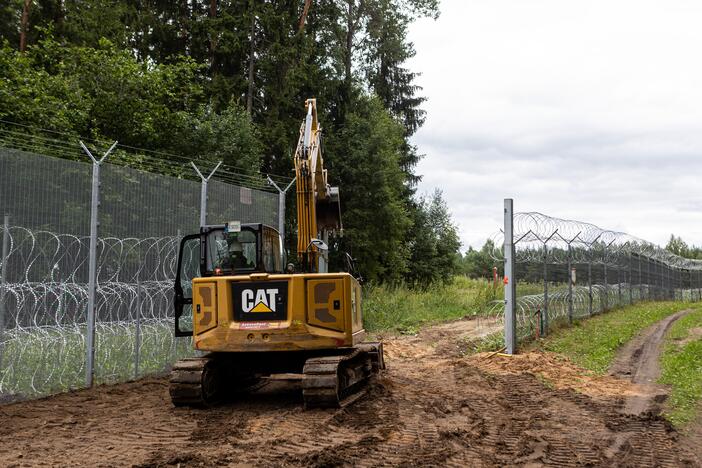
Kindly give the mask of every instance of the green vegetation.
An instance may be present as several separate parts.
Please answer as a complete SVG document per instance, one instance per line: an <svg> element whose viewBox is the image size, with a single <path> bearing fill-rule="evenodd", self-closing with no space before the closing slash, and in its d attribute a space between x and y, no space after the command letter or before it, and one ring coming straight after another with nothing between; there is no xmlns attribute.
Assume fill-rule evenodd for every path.
<svg viewBox="0 0 702 468"><path fill-rule="evenodd" d="M173 2L97 1L93 2L13 1L0 9L0 140L21 140L22 148L49 154L52 142L38 138L29 145L29 135L76 140L80 136L158 152L182 168L182 158L211 161L221 160L238 173L290 175L306 98L317 97L319 117L324 129L325 160L332 185L340 185L345 237L331 240L335 247L354 256L361 276L375 283L403 283L418 287L449 280L456 271L459 245L457 232L439 192L425 200L414 192L420 176L414 172L421 155L410 139L424 122L423 98L415 74L406 66L415 51L407 36L410 25L419 18L437 18L438 0L326 0L321 2L236 0ZM289 203L287 232L293 232L295 206ZM332 270L344 266L344 255L332 259ZM294 253L297 239L289 235L287 248ZM163 163L157 171L176 170Z"/></svg>
<svg viewBox="0 0 702 468"><path fill-rule="evenodd" d="M679 426L691 421L695 417L699 403L702 399L702 308L698 308L673 324L666 339L666 344L661 359L661 374L660 383L667 384L672 387L669 403L669 409L666 415L674 425Z"/></svg>
<svg viewBox="0 0 702 468"><path fill-rule="evenodd" d="M605 374L612 363L619 348L636 336L639 332L658 321L689 306L690 305L678 302L648 302L626 307L582 321L575 322L574 326L553 331L549 339L539 345L544 349L562 354L566 356L578 365L600 374Z"/></svg>
<svg viewBox="0 0 702 468"><path fill-rule="evenodd" d="M421 327L432 323L476 315L484 315L489 313L493 302L501 297L502 287L495 289L492 283L482 280L469 279L465 277L455 277L452 282L445 284L437 284L429 288L421 290L398 286L369 286L365 288L363 305L364 315L364 325L369 332L389 331L410 334L416 333Z"/></svg>
<svg viewBox="0 0 702 468"><path fill-rule="evenodd" d="M670 252L674 254L685 258L696 259L702 259L702 248L694 245L689 245L680 237L676 237L673 233L670 238L668 243L665 248Z"/></svg>

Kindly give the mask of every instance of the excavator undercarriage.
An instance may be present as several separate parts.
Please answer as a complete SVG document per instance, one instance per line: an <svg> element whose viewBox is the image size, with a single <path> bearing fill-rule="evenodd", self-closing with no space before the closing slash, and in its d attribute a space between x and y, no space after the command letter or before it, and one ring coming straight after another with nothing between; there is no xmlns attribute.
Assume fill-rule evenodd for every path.
<svg viewBox="0 0 702 468"><path fill-rule="evenodd" d="M367 342L348 348L340 348L313 352L281 353L211 353L205 356L185 359L175 363L170 376L170 396L175 406L187 406L206 407L234 398L238 395L256 390L270 381L301 382L304 403L306 408L328 408L343 407L353 402L365 393L370 379L385 367L381 342Z"/></svg>

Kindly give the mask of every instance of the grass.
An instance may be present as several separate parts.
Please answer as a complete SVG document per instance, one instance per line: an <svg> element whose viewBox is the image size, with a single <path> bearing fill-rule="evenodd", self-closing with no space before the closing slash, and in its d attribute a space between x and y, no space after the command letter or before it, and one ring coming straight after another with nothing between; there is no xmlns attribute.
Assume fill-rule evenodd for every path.
<svg viewBox="0 0 702 468"><path fill-rule="evenodd" d="M456 277L450 284L433 286L425 290L408 288L401 286L369 286L364 289L363 310L365 328L370 332L388 331L409 334L414 334L423 326L433 323L475 315L489 314L493 301L502 299L503 289L500 284L496 289L492 282L461 277Z"/></svg>
<svg viewBox="0 0 702 468"><path fill-rule="evenodd" d="M689 303L673 302L646 302L624 307L605 314L596 316L587 320L575 322L573 327L554 330L550 337L539 345L544 349L565 355L575 363L598 374L605 374L612 363L619 348L636 336L639 332L658 321L687 307L691 307Z"/></svg>
<svg viewBox="0 0 702 468"><path fill-rule="evenodd" d="M673 324L666 339L666 343L661 358L661 378L658 382L672 386L669 402L669 409L665 412L668 419L676 426L682 426L694 419L702 396L702 337L699 333L702 328L702 308L698 308ZM691 334L694 329L696 335Z"/></svg>

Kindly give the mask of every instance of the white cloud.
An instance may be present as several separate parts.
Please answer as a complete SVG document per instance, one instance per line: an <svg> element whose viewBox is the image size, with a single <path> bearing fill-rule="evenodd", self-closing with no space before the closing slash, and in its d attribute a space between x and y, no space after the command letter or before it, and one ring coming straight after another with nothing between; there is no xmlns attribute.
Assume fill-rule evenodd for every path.
<svg viewBox="0 0 702 468"><path fill-rule="evenodd" d="M442 16L436 21L424 19L413 25L410 34L418 53L409 66L423 75L418 80L426 97L427 122L413 139L425 156L417 171L424 176L420 191L442 188L466 245L478 246L502 225L502 198L513 197L517 211L539 211L555 216L591 222L606 228L621 230L663 245L672 232L695 244L702 244L702 74L702 63L697 58L702 40L702 3L691 1L621 1L503 0L442 0Z"/></svg>

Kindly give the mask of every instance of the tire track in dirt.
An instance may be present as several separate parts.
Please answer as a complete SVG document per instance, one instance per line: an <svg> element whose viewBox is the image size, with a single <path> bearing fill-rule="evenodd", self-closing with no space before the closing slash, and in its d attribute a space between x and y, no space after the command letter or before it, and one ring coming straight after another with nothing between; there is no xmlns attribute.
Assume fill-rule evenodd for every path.
<svg viewBox="0 0 702 468"><path fill-rule="evenodd" d="M668 395L668 387L656 383L660 375L660 355L663 350L666 335L673 323L692 311L683 310L664 319L649 327L621 349L609 373L620 378L627 379L637 385L638 392L625 398L621 410L626 414L646 414L656 416L660 415ZM640 462L642 458L635 455L645 451L645 442L631 441L631 435L640 432L643 428L639 421L632 421L630 425L622 426L616 439L610 448L611 451L632 452L632 458ZM702 465L700 455L702 444L702 437L698 434L699 428L693 423L685 436L681 437L681 445L692 453L697 464ZM651 434L671 431L666 421L659 421L646 427ZM667 460L668 466L675 466L673 459Z"/></svg>
<svg viewBox="0 0 702 468"><path fill-rule="evenodd" d="M639 394L628 396L623 411L629 414L640 414L646 411L650 411L659 414L662 408L661 404L666 400L668 392L664 386L655 383L660 376L660 368L659 357L662 351L666 334L674 322L688 314L692 310L684 310L667 317L649 327L622 348L618 354L611 368L610 373L615 376L629 380L638 385L640 390Z"/></svg>
<svg viewBox="0 0 702 468"><path fill-rule="evenodd" d="M611 377L578 380L581 371L571 364L546 353L528 353L512 358L485 355L462 357L459 343L482 331L468 320L424 330L418 336L387 339L388 371L372 385L367 397L342 410L303 410L298 388L270 384L252 395L222 407L206 410L171 407L165 380L154 379L0 407L1 466L75 465L88 466L219 466L238 465L261 466L581 466L697 466L689 449L680 445L677 432L656 415L626 415L621 412L624 391L631 385ZM541 375L568 377L554 384ZM622 434L626 435L618 450L610 450ZM48 417L54 426L40 424Z"/></svg>

